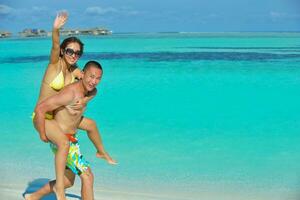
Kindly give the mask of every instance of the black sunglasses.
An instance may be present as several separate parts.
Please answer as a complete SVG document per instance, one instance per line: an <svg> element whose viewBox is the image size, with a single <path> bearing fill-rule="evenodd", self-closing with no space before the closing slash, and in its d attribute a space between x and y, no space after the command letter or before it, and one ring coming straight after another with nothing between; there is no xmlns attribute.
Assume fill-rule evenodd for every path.
<svg viewBox="0 0 300 200"><path fill-rule="evenodd" d="M70 48L67 48L64 50L65 54L66 54L70 56L73 56L75 54L76 57L80 57L82 54L82 52L80 51L74 51L74 50Z"/></svg>

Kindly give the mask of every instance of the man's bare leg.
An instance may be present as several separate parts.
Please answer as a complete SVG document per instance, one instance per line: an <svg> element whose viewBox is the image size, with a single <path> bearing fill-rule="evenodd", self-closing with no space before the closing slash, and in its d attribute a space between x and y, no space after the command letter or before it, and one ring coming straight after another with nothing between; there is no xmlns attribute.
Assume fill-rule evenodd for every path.
<svg viewBox="0 0 300 200"><path fill-rule="evenodd" d="M41 188L33 193L29 194L25 194L25 200L38 200L47 195L53 192L53 186L55 185L56 181L57 180L52 180L46 184ZM70 170L65 170L64 180L64 184L65 188L68 188L73 186L75 178L75 174Z"/></svg>
<svg viewBox="0 0 300 200"><path fill-rule="evenodd" d="M81 181L81 196L82 200L94 200L94 194L93 189L94 177L92 172L90 168L87 168L89 169L80 175Z"/></svg>

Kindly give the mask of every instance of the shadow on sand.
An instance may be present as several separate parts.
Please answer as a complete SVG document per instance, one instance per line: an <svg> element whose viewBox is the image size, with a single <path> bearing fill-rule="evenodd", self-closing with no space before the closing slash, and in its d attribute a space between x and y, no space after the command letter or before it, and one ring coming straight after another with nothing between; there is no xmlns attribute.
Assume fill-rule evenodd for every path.
<svg viewBox="0 0 300 200"><path fill-rule="evenodd" d="M27 187L24 192L23 195L24 196L25 194L32 193L38 190L39 189L48 182L50 181L50 179L42 178L38 179L36 179L28 183ZM48 195L43 197L42 200L56 200L56 197L54 193L52 193ZM68 193L66 193L66 197L69 197L73 199L77 199L81 200L81 197L77 195Z"/></svg>

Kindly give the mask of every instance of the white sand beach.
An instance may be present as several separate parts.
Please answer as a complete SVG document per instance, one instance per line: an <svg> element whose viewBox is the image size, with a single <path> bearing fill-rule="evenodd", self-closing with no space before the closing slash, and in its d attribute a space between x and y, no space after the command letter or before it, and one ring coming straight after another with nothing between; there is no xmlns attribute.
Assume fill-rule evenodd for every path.
<svg viewBox="0 0 300 200"><path fill-rule="evenodd" d="M281 193L268 191L268 192L255 193L254 191L246 193L242 190L237 189L237 192L230 191L226 191L219 188L215 188L215 190L209 190L205 191L199 187L200 192L196 195L190 194L183 194L179 191L174 191L173 194L171 192L167 194L167 193L159 191L155 193L138 192L122 191L105 189L95 188L95 200L199 200L199 198L205 200L266 200L273 199L271 200L297 199L297 194L292 195L287 191L281 191ZM0 185L0 200L14 200L25 199L21 196L26 192L30 193L34 191L40 187L44 182L45 184L46 178L35 182L25 189L21 187L21 185L16 186L16 187ZM81 199L80 194L80 184L66 190L67 199L72 200L77 200ZM54 193L46 196L41 200L56 200Z"/></svg>

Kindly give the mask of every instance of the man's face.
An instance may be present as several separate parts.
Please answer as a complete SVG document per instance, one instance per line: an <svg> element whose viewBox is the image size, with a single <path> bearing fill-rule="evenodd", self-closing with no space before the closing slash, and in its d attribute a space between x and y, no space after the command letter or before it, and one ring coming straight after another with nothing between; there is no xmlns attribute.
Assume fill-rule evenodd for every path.
<svg viewBox="0 0 300 200"><path fill-rule="evenodd" d="M85 70L82 80L84 86L87 91L92 91L98 84L101 80L102 74L102 70L99 69L93 66L90 67Z"/></svg>

